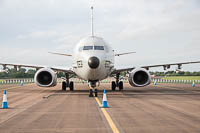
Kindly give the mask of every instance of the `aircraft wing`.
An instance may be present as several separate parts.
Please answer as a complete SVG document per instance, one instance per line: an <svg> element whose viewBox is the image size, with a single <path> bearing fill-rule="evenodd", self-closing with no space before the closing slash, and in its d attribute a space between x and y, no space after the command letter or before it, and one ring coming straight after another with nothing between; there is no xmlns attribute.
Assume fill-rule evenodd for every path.
<svg viewBox="0 0 200 133"><path fill-rule="evenodd" d="M149 65L145 66L142 66L142 68L144 68L148 70L150 69L148 68L159 67L163 67L164 69L165 70L170 68L170 66L174 66L177 65L179 70L180 68L181 70L182 65L187 64L191 64L200 63L200 61L195 61L197 62L188 62L174 63L165 64L157 65L151 65L147 66Z"/></svg>
<svg viewBox="0 0 200 133"><path fill-rule="evenodd" d="M119 69L115 69L111 72L111 76L113 74L121 73L122 72L132 71L132 70L136 68L134 67L129 67L131 68L125 68Z"/></svg>
<svg viewBox="0 0 200 133"><path fill-rule="evenodd" d="M49 67L53 70L59 72L63 72L76 75L77 74L73 73L75 72L70 69L61 68L53 67Z"/></svg>
<svg viewBox="0 0 200 133"><path fill-rule="evenodd" d="M163 67L164 69L165 70L170 68L170 66L174 66L177 65L179 70L180 68L181 70L182 65L187 64L191 64L200 63L200 61L195 61L197 62L187 62L175 63L163 64L157 65L153 65L141 66L141 68L145 68L145 69L149 70L149 68L158 67ZM130 67L130 68L116 69L113 70L111 74L116 74L122 72L131 71L136 68L134 67Z"/></svg>
<svg viewBox="0 0 200 133"><path fill-rule="evenodd" d="M3 69L6 69L7 66L15 66L13 67L17 69L18 68L23 68L21 67L26 68L33 68L38 69L45 68L46 66L32 65L18 64L12 64L4 63L0 63L0 66L3 66ZM50 68L55 71L59 72L63 72L71 74L76 74L70 69L61 68L57 67L47 67L49 68Z"/></svg>

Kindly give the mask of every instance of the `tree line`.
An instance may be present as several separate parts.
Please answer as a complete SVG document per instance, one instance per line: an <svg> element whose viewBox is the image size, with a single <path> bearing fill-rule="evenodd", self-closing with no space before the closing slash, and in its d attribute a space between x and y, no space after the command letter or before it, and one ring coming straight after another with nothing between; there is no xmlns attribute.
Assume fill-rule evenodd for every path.
<svg viewBox="0 0 200 133"><path fill-rule="evenodd" d="M18 78L34 78L34 76L36 72L36 70L32 69L27 69L29 70L22 68L21 68L18 70L17 70L13 68L8 68L8 72L0 72L0 79ZM151 75L160 76L200 76L200 72L196 72L182 71L178 72L174 71L161 72L155 71L157 72L150 72ZM60 72L56 74L58 78L62 77L65 77L65 73L61 72ZM124 73L121 73L121 76L125 76L126 75L125 71Z"/></svg>

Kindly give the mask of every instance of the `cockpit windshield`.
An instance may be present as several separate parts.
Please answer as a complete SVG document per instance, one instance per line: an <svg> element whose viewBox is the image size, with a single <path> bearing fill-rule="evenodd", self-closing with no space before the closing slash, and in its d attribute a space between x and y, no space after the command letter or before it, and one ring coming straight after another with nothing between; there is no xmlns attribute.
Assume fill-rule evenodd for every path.
<svg viewBox="0 0 200 133"><path fill-rule="evenodd" d="M85 46L84 45L83 50L93 50L93 46Z"/></svg>
<svg viewBox="0 0 200 133"><path fill-rule="evenodd" d="M104 50L104 46L94 46L94 50Z"/></svg>
<svg viewBox="0 0 200 133"><path fill-rule="evenodd" d="M79 51L81 51L81 49L84 50L104 50L104 46L83 46L83 48L80 48Z"/></svg>

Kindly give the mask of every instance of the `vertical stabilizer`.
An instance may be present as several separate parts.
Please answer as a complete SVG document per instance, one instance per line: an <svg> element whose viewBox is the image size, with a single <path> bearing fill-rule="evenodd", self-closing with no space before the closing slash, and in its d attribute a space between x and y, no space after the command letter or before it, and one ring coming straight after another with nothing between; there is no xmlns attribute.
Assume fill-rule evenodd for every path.
<svg viewBox="0 0 200 133"><path fill-rule="evenodd" d="M91 34L93 38L94 36L94 31L93 18L94 20L93 15L93 11L94 7L92 5L91 8Z"/></svg>

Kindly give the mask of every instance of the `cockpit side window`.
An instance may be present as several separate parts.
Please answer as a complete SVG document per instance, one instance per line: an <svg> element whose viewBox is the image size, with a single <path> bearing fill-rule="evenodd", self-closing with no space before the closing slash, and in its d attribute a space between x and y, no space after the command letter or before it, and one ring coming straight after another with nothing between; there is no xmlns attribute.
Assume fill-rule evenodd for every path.
<svg viewBox="0 0 200 133"><path fill-rule="evenodd" d="M84 45L83 50L93 50L93 46L85 46Z"/></svg>
<svg viewBox="0 0 200 133"><path fill-rule="evenodd" d="M78 48L80 49L78 49L80 53L83 49L82 45L81 47Z"/></svg>
<svg viewBox="0 0 200 133"><path fill-rule="evenodd" d="M94 46L94 50L104 50L104 46Z"/></svg>
<svg viewBox="0 0 200 133"><path fill-rule="evenodd" d="M104 48L107 53L109 52L109 47L106 45L104 45Z"/></svg>

